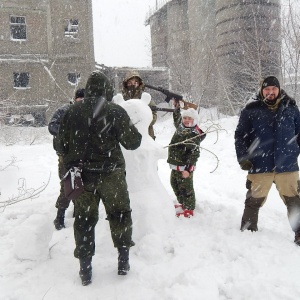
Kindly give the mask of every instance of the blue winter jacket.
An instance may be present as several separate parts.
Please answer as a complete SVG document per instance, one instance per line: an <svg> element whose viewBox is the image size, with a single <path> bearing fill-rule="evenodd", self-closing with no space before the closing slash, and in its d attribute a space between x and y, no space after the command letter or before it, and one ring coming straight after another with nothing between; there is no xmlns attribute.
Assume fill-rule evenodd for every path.
<svg viewBox="0 0 300 300"><path fill-rule="evenodd" d="M295 101L291 98L281 89L281 94L282 98L276 111L271 111L258 94L245 107L241 112L238 124L235 133L235 146L238 161L247 160L251 161L254 167L248 172L253 174L258 173L275 172L277 173L299 171L298 161L300 138L300 113Z"/></svg>

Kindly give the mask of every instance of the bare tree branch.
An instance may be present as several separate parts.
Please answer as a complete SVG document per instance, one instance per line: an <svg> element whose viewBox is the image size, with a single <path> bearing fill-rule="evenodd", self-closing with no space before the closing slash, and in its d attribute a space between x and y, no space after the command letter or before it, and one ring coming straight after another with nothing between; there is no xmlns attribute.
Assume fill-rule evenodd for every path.
<svg viewBox="0 0 300 300"><path fill-rule="evenodd" d="M14 164L17 162L19 162L15 156L13 156L12 155L11 160L9 160L5 161L9 163L3 167L1 165L0 167L0 171L3 171L9 167L14 167L18 168L19 167Z"/></svg>
<svg viewBox="0 0 300 300"><path fill-rule="evenodd" d="M0 201L0 208L2 209L2 213L4 211L6 207L17 203L25 200L38 198L41 193L45 190L48 185L50 181L51 176L51 172L50 174L47 182L37 188L27 188L26 185L26 179L24 178L20 178L18 182L19 185L18 190L19 190L18 195L12 195L9 199L4 201Z"/></svg>

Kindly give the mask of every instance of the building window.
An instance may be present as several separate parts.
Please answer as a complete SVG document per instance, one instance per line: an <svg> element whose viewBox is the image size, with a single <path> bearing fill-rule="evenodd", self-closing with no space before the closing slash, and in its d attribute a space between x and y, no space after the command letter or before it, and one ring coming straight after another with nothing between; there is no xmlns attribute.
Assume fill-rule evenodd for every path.
<svg viewBox="0 0 300 300"><path fill-rule="evenodd" d="M13 73L14 85L15 88L28 88L29 86L29 73L15 73L17 72Z"/></svg>
<svg viewBox="0 0 300 300"><path fill-rule="evenodd" d="M79 83L80 79L80 74L78 73L68 73L68 82L74 85L77 85Z"/></svg>
<svg viewBox="0 0 300 300"><path fill-rule="evenodd" d="M27 37L26 32L26 17L22 16L10 16L10 23L11 39L14 40L26 40Z"/></svg>
<svg viewBox="0 0 300 300"><path fill-rule="evenodd" d="M79 23L78 19L71 19L69 20L65 20L66 23L64 31L64 35L67 37L76 38L78 38L78 25Z"/></svg>

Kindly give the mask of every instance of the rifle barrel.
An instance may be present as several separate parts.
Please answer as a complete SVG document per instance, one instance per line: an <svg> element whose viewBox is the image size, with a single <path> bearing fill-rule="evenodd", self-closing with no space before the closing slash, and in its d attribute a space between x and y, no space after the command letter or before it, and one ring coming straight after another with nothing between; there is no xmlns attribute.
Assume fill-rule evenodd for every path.
<svg viewBox="0 0 300 300"><path fill-rule="evenodd" d="M150 107L152 111L159 111L170 112L174 112L175 110L176 109L168 108L163 108L155 106L152 106Z"/></svg>
<svg viewBox="0 0 300 300"><path fill-rule="evenodd" d="M157 87L149 85L150 84L145 84L145 87L155 90L162 92L163 89L161 87Z"/></svg>

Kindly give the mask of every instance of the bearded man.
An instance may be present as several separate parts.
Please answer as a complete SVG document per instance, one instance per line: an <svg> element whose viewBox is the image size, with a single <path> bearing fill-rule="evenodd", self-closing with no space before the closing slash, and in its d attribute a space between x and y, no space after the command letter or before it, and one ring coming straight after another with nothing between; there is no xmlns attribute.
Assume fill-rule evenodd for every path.
<svg viewBox="0 0 300 300"><path fill-rule="evenodd" d="M242 217L241 226L241 230L257 231L258 216L259 210L264 204L273 183L275 184L280 196L287 208L288 216L292 229L295 233L295 243L300 246L300 208L299 185L299 171L298 160L300 140L300 115L299 110L294 99L288 96L280 87L278 79L274 76L267 76L261 83L259 92L249 101L241 112L238 124L235 133L235 146L237 159L242 169L248 171L246 186L247 190L244 212Z"/></svg>

